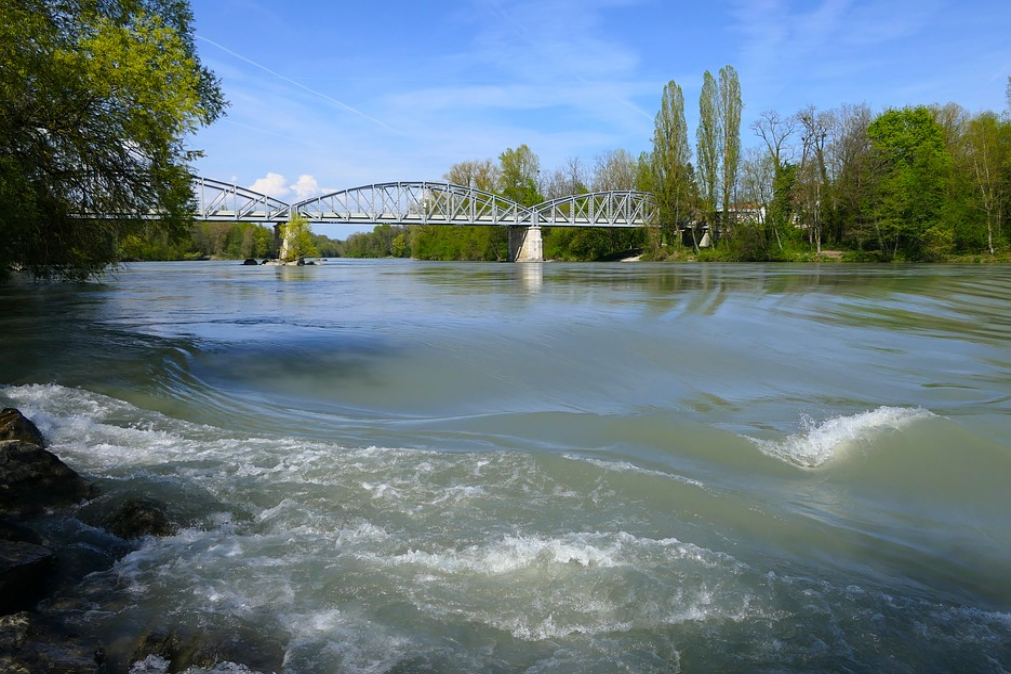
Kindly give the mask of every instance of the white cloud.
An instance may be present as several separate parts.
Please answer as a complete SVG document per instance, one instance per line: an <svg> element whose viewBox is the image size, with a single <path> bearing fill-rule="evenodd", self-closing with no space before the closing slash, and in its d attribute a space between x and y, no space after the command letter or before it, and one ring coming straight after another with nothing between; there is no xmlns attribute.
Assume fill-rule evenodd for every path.
<svg viewBox="0 0 1011 674"><path fill-rule="evenodd" d="M295 193L300 201L320 194L320 189L317 181L315 177L307 174L302 174L295 183L290 186Z"/></svg>
<svg viewBox="0 0 1011 674"><path fill-rule="evenodd" d="M269 171L265 177L258 179L248 188L256 192L279 199L284 199L291 191L288 186L287 180L284 176Z"/></svg>
<svg viewBox="0 0 1011 674"><path fill-rule="evenodd" d="M254 191L277 199L286 200L290 199L297 201L321 194L317 179L313 176L308 174L301 175L296 182L290 183L283 175L269 171L266 176L256 180L249 188Z"/></svg>

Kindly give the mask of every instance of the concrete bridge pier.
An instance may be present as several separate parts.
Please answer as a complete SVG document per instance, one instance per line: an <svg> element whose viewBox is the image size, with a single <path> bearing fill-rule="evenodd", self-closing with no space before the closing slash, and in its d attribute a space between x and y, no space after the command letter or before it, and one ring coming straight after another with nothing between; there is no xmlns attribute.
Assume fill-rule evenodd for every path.
<svg viewBox="0 0 1011 674"><path fill-rule="evenodd" d="M509 262L543 262L543 243L540 225L535 224L528 226L509 226Z"/></svg>

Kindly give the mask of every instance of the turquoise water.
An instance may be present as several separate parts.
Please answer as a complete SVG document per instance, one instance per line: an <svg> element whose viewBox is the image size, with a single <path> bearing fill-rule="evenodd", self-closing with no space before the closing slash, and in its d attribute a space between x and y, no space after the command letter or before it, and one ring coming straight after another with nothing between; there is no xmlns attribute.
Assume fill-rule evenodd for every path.
<svg viewBox="0 0 1011 674"><path fill-rule="evenodd" d="M1011 362L1011 269L979 266L522 265L340 260L303 268L244 267L233 263L139 264L100 284L0 287L2 366L0 404L18 407L35 420L61 457L104 489L82 517L130 494L150 494L173 504L184 527L176 537L147 541L106 573L91 575L71 597L77 628L110 641L145 627L234 631L278 646L285 672L1001 672L1011 669Z"/></svg>

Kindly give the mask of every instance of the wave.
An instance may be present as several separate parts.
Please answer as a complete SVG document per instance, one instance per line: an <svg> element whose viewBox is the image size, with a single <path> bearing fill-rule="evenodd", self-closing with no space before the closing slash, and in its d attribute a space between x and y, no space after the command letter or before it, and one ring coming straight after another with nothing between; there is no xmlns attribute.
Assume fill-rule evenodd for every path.
<svg viewBox="0 0 1011 674"><path fill-rule="evenodd" d="M856 447L869 444L882 434L905 429L915 422L936 417L934 413L922 408L881 407L854 415L834 417L819 423L807 416L802 419L803 431L782 440L751 439L763 453L771 457L805 468L817 468L843 456Z"/></svg>

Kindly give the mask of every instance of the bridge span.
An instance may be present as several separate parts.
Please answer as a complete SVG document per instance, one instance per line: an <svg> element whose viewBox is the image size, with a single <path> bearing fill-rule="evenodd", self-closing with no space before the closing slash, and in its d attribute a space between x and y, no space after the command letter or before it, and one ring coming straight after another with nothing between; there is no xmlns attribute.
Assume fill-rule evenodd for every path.
<svg viewBox="0 0 1011 674"><path fill-rule="evenodd" d="M650 226L656 211L652 194L632 191L595 192L555 199L530 207L525 207L504 197L471 187L436 181L403 181L371 184L338 191L289 204L278 199L235 185L207 178L194 177L195 218L208 221L237 221L279 225L298 213L312 224L383 225L505 226L509 228L510 261L543 261L540 227L591 227L624 228Z"/></svg>

